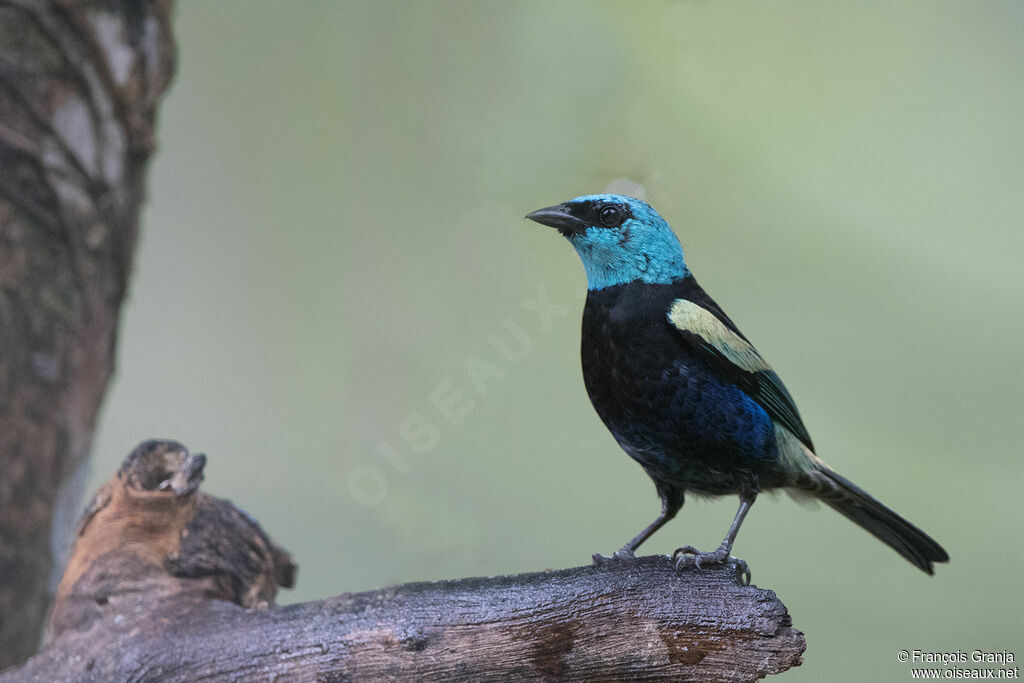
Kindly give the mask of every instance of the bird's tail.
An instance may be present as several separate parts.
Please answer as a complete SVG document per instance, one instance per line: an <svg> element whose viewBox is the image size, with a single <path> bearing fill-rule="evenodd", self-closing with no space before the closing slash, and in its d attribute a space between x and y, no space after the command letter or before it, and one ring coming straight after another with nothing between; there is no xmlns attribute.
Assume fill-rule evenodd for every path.
<svg viewBox="0 0 1024 683"><path fill-rule="evenodd" d="M933 574L932 562L948 562L948 553L933 539L917 527L815 458L817 466L805 476L805 481L800 482L800 487L807 491L860 526L891 547L913 564L929 575Z"/></svg>

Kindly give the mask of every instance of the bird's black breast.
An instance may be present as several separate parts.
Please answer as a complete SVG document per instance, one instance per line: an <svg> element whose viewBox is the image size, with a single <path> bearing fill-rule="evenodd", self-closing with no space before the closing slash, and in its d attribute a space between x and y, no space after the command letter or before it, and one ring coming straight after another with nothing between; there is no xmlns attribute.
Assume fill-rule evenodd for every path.
<svg viewBox="0 0 1024 683"><path fill-rule="evenodd" d="M661 286L638 282L589 291L583 317L581 353L585 385L595 409L625 451L641 463L652 477L681 488L714 494L735 492L744 473L761 467L775 456L774 425L763 408L720 372L707 364L666 317L675 299L686 298L715 313L733 332L740 333L690 276L681 282Z"/></svg>

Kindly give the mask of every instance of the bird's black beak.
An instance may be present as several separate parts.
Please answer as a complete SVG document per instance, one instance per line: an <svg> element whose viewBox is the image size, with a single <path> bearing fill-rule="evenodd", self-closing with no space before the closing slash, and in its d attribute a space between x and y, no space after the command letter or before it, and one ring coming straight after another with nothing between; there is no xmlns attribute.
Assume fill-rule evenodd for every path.
<svg viewBox="0 0 1024 683"><path fill-rule="evenodd" d="M564 236L568 237L574 234L581 234L588 227L586 223L571 214L565 204L561 204L540 209L530 213L524 217L540 224L555 228Z"/></svg>

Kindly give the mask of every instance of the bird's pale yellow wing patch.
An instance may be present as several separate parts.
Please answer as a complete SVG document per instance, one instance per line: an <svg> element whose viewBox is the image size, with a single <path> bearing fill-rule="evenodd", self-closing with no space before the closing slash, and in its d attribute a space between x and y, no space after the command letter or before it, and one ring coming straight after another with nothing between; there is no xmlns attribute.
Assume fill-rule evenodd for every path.
<svg viewBox="0 0 1024 683"><path fill-rule="evenodd" d="M749 343L731 330L711 312L695 303L685 299L676 299L668 314L669 321L679 329L699 337L705 343L738 367L748 372L758 372L772 369Z"/></svg>

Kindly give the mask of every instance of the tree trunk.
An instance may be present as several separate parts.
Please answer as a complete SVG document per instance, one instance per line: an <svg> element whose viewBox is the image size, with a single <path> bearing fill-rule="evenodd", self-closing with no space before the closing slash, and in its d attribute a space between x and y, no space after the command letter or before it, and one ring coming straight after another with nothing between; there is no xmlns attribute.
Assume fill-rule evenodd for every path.
<svg viewBox="0 0 1024 683"><path fill-rule="evenodd" d="M68 0L0 0L0 385L0 669L27 658L36 649L55 581L52 575L61 565L81 498L86 459L90 451L95 421L113 367L118 317L132 264L146 165L153 150L155 108L172 75L174 56L169 17L170 0L83 2Z"/></svg>
<svg viewBox="0 0 1024 683"><path fill-rule="evenodd" d="M651 557L541 573L411 584L284 607L272 607L278 585L291 586L296 569L291 557L268 538L258 524L231 504L198 491L205 459L173 441L150 441L139 446L95 498L81 522L78 539L58 593L51 621L53 638L44 651L19 668L0 676L0 681L219 680L413 680L498 681L531 679L752 681L799 664L806 642L773 592L741 584L733 567L675 570L669 557Z"/></svg>

